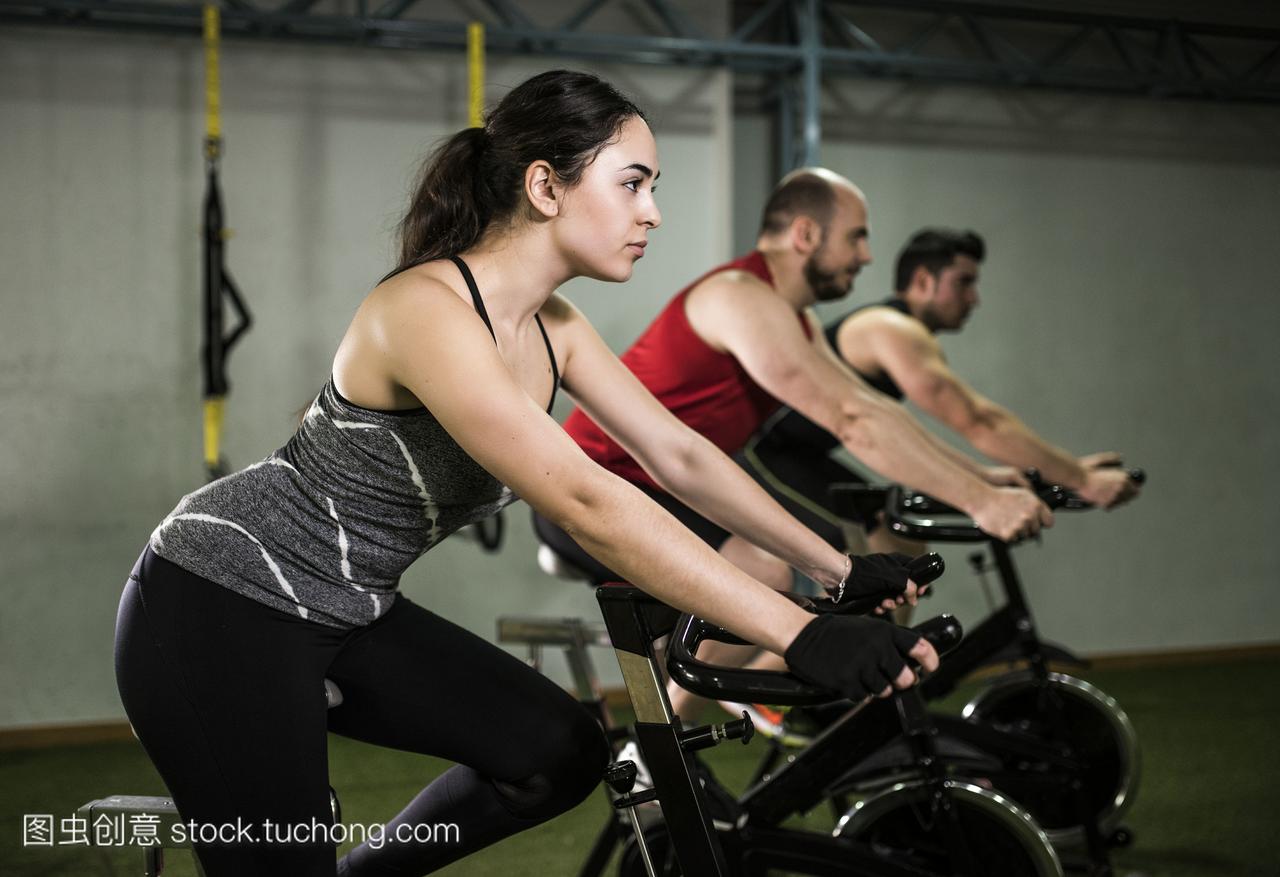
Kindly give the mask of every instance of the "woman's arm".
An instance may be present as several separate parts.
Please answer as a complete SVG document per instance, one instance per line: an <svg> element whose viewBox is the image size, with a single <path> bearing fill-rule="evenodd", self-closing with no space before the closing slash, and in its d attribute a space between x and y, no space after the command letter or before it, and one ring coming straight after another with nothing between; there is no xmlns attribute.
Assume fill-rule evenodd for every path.
<svg viewBox="0 0 1280 877"><path fill-rule="evenodd" d="M561 298L543 310L544 320L564 349L562 371L565 388L589 416L620 444L663 488L714 522L778 557L827 588L835 588L849 571L850 559L794 518L743 470L710 441L684 424L657 400L617 358L576 308Z"/></svg>
<svg viewBox="0 0 1280 877"><path fill-rule="evenodd" d="M389 378L412 392L471 457L610 568L664 602L706 618L780 655L813 616L733 566L632 485L594 464L551 417L516 383L477 313L443 284L421 279L406 280L377 292L381 300L368 314Z"/></svg>

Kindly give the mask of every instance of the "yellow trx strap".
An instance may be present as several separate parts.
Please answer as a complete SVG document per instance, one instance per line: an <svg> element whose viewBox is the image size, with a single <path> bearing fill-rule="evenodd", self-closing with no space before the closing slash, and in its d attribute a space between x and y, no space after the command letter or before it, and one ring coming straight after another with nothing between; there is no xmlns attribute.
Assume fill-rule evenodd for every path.
<svg viewBox="0 0 1280 877"><path fill-rule="evenodd" d="M220 156L221 137L220 112L219 47L220 43L220 11L218 6L210 3L205 5L203 11L203 32L205 71L206 134L205 145L206 160L215 164ZM221 463L220 441L222 433L225 395L209 395L204 399L203 414L204 462L209 473L217 472Z"/></svg>
<svg viewBox="0 0 1280 877"><path fill-rule="evenodd" d="M220 441L222 432L225 396L214 396L204 399L204 459L207 469L211 472L216 471L221 464L221 456Z"/></svg>
<svg viewBox="0 0 1280 877"><path fill-rule="evenodd" d="M485 62L485 53L484 48L485 32L483 23L473 21L468 25L467 36L467 47L469 82L469 127L483 127Z"/></svg>
<svg viewBox="0 0 1280 877"><path fill-rule="evenodd" d="M215 152L210 158L216 158L216 149L221 140L220 114L219 46L220 42L220 12L218 6L208 3L204 8L204 29L205 73L206 129L206 149L214 148Z"/></svg>

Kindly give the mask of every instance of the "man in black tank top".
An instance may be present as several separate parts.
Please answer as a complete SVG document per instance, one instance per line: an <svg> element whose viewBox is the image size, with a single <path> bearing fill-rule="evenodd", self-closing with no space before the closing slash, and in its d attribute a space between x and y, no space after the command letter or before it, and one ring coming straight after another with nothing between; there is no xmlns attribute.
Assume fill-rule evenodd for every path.
<svg viewBox="0 0 1280 877"><path fill-rule="evenodd" d="M1077 457L1041 438L1010 411L980 394L950 369L935 336L939 332L960 330L978 303L977 281L986 246L977 233L927 228L915 234L897 256L894 297L861 307L827 325L825 335L840 358L877 390L900 401L905 398L952 429L989 458L1020 469L1034 466L1049 480L1070 487L1094 503L1110 508L1136 497L1138 488L1116 464L1120 457L1110 452ZM861 475L829 457L839 440L791 409L783 409L752 439L739 460L797 516L842 548L846 527L827 501L827 486L836 481L866 481ZM906 545L871 521L856 521L868 532L868 542L874 551L919 551L922 546Z"/></svg>
<svg viewBox="0 0 1280 877"><path fill-rule="evenodd" d="M861 306L845 316L832 322L825 327L824 333L833 349L839 350L838 334L841 327L863 312L879 308L887 308L907 316L914 316L906 301L896 295L879 302ZM888 372L883 370L859 373L870 385L882 393L900 401L904 398L904 393Z"/></svg>

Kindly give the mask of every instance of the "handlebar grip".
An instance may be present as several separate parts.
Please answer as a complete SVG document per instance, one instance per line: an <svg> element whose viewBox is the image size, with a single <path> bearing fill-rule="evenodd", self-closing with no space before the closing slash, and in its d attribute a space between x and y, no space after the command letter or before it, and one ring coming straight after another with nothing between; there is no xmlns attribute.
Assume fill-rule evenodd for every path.
<svg viewBox="0 0 1280 877"><path fill-rule="evenodd" d="M1126 470L1130 480L1136 484L1141 485L1145 483L1146 477L1145 471L1140 468L1133 467ZM1123 462L1119 460L1111 462L1103 463L1101 468L1119 468L1123 466Z"/></svg>
<svg viewBox="0 0 1280 877"><path fill-rule="evenodd" d="M945 561L938 553L928 553L916 557L907 564L909 578L919 586L923 587L933 582L942 576L945 571Z"/></svg>
<svg viewBox="0 0 1280 877"><path fill-rule="evenodd" d="M1051 509L1064 508L1070 510L1085 510L1094 508L1094 504L1083 499L1076 493L1059 485L1050 485L1040 492L1041 497ZM1137 485L1144 485L1146 478L1145 471L1139 468L1130 468L1125 470L1130 481ZM1121 468L1117 464L1108 468Z"/></svg>
<svg viewBox="0 0 1280 877"><path fill-rule="evenodd" d="M908 576L921 589L937 580L945 572L945 563L942 557L934 552L914 557L905 566ZM883 593L848 599L838 604L833 604L829 609L811 601L807 604L800 604L809 611L828 611L833 610L839 613L865 615L873 613L887 597L894 596Z"/></svg>
<svg viewBox="0 0 1280 877"><path fill-rule="evenodd" d="M918 633L931 644L940 657L946 654L959 645L963 636L963 628L955 617L949 614L943 614L912 627L913 631Z"/></svg>

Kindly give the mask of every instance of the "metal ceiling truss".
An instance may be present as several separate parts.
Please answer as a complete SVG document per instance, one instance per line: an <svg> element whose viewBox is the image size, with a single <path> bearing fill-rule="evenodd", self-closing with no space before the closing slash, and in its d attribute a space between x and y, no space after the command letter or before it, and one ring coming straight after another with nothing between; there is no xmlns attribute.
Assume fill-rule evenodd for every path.
<svg viewBox="0 0 1280 877"><path fill-rule="evenodd" d="M1280 61L1280 29L1190 23L1176 20L1022 9L976 3L899 0L893 3L849 1L823 4L824 32L823 69L833 73L1109 92L1149 96L1269 102L1280 101L1280 78L1273 76Z"/></svg>
<svg viewBox="0 0 1280 877"><path fill-rule="evenodd" d="M739 70L798 71L811 64L828 74L1117 92L1142 95L1268 102L1280 102L1280 29L1201 24L1173 20L1039 10L944 0L775 0L741 5L743 20L727 39L710 38L682 13L680 0L585 0L552 22L539 21L516 0L479 0L470 6L485 13L487 49L492 52L542 52L634 63L732 67ZM464 50L466 21L459 3L452 18L438 15L441 4L416 0L347 0L351 14L336 14L334 0L286 0L268 5L258 0L221 0L224 36L342 43L375 47ZM202 4L193 0L0 0L0 23L98 27L199 36ZM628 7L630 24L647 23L651 33L605 32L588 26L604 7Z"/></svg>
<svg viewBox="0 0 1280 877"><path fill-rule="evenodd" d="M1280 104L1280 29L1233 26L934 0L736 0L734 30L727 38L710 37L681 12L688 0L581 0L576 6L541 2L537 14L516 0L475 0L465 5L409 0L283 0L269 6L259 0L222 0L222 31L225 38L254 38L403 49L465 51L467 19L479 18L486 26L486 50L496 54L540 54L616 63L714 67L767 74L783 143L800 141L799 155L785 167L816 158L821 78L854 77L1052 89L1139 96ZM202 4L196 0L0 0L0 24L61 25L200 37Z"/></svg>
<svg viewBox="0 0 1280 877"><path fill-rule="evenodd" d="M1280 29L1185 22L1178 20L1024 8L948 0L772 0L755 4L734 34L734 39L793 46L800 57L792 66L792 75L766 79L757 100L777 110L780 162L783 168L816 162L818 75L831 79L840 77L1043 89L1136 96L1266 104L1280 104Z"/></svg>

